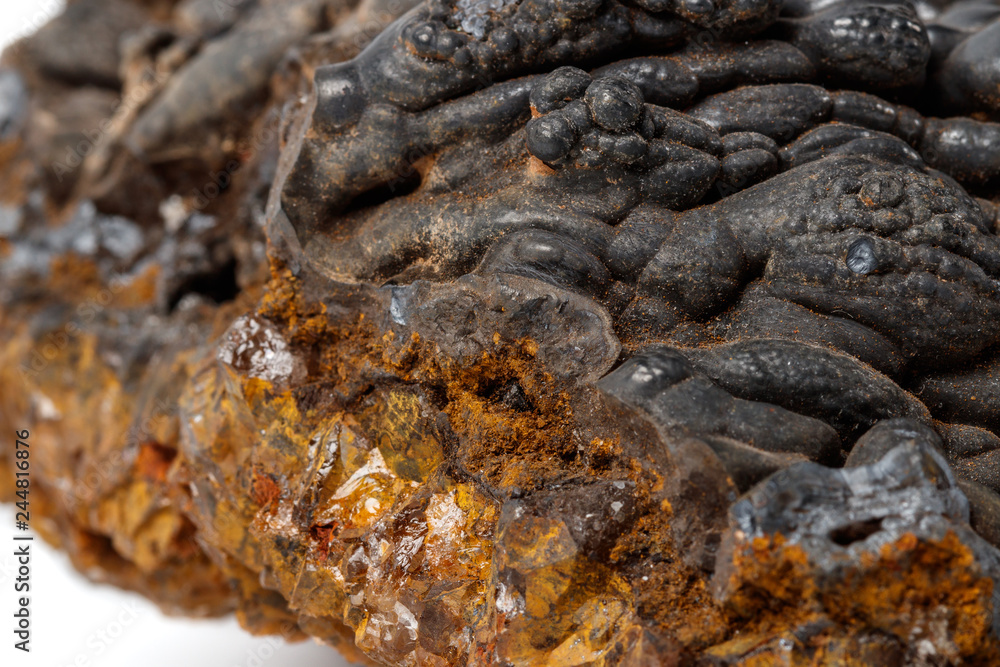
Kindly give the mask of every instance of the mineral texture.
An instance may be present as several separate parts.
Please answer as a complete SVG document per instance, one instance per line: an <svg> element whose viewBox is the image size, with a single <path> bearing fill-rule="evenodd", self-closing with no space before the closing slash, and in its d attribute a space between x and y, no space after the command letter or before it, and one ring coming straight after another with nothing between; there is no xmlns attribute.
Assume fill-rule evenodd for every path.
<svg viewBox="0 0 1000 667"><path fill-rule="evenodd" d="M16 502L14 432L31 430L31 525L91 578L141 592L172 613L235 614L248 631L318 638L357 662L390 665L726 665L997 665L1000 653L1000 3L984 0L423 0L71 0L63 14L5 51L0 68L0 393L0 494Z"/></svg>

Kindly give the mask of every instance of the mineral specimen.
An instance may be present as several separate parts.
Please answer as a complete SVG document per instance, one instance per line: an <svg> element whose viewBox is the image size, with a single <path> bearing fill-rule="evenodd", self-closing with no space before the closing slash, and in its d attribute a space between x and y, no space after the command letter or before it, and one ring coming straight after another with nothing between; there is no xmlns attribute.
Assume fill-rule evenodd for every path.
<svg viewBox="0 0 1000 667"><path fill-rule="evenodd" d="M34 527L91 577L142 592L168 610L194 615L234 613L249 631L319 638L358 662L394 665L923 665L1000 663L1000 269L1000 3L876 0L403 0L250 2L75 0L62 16L4 53L0 83L0 431L32 431ZM0 459L0 492L12 501L12 449Z"/></svg>

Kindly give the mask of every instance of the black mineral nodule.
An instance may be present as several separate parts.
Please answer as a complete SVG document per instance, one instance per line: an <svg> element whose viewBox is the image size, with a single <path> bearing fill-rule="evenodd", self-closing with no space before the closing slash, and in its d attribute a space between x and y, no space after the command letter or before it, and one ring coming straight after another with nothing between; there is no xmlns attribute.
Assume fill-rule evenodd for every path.
<svg viewBox="0 0 1000 667"><path fill-rule="evenodd" d="M217 7L210 1L75 0L63 15L3 55L0 95L0 384L0 427L31 430L43 524L81 569L188 614L237 613L254 632L317 637L360 661L404 665L1000 664L1000 325L1000 6L995 2L774 0L262 0Z"/></svg>

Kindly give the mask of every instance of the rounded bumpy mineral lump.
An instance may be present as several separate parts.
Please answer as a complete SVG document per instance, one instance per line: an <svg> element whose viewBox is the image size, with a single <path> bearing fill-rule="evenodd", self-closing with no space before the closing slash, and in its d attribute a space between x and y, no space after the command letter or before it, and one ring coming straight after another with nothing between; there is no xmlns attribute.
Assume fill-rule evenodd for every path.
<svg viewBox="0 0 1000 667"><path fill-rule="evenodd" d="M200 616L234 613L249 632L319 639L359 664L515 666L1000 665L1000 4L991 0L262 0L254 2L74 0L62 14L3 53L0 69L0 431L30 430L32 527L90 577L144 594L169 612ZM16 450L6 447L0 461L2 498L15 503Z"/></svg>

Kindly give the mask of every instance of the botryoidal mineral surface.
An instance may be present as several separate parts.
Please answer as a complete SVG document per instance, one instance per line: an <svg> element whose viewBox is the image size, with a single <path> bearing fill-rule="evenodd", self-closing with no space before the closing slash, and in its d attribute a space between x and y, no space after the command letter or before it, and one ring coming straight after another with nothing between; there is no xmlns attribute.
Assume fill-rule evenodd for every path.
<svg viewBox="0 0 1000 667"><path fill-rule="evenodd" d="M62 14L4 52L0 76L0 434L31 429L32 526L91 578L143 593L169 612L200 616L234 613L249 632L318 638L357 662L391 665L1000 665L1000 196L1000 4L992 2L784 0L73 0ZM14 449L2 448L0 492L14 501Z"/></svg>

